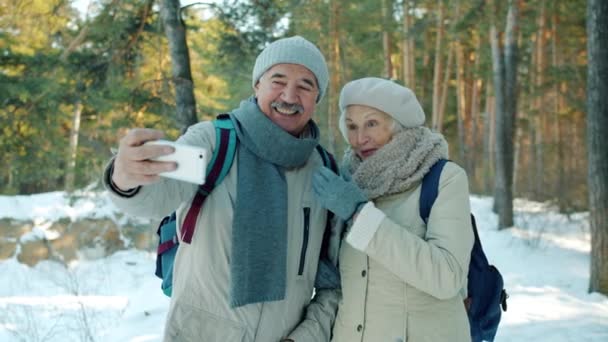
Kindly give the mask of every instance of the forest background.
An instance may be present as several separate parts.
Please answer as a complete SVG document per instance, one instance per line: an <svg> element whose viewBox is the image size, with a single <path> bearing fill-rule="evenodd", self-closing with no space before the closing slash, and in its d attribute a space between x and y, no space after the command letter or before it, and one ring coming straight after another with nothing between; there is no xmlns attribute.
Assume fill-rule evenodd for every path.
<svg viewBox="0 0 608 342"><path fill-rule="evenodd" d="M355 1L230 1L193 5L181 11L187 33L198 120L207 120L238 105L239 101L251 95L251 71L255 57L266 43L281 36L299 34L317 43L330 63L331 80L328 94L314 115L323 132L323 143L340 156L346 145L337 130L339 89L349 80L366 76L388 77L415 90L427 114L427 124L447 135L451 148L451 158L467 169L473 193L489 194L493 192L495 99L492 81L491 24L494 19L500 28L505 27L507 1L497 1L498 9L481 0ZM0 121L2 129L0 148L4 167L0 168L0 192L4 194L27 194L85 186L98 178L124 128L151 127L166 130L171 138L176 138L184 124L176 115L169 51L157 5L151 0L91 1L84 14L75 9L71 0L1 0L0 11ZM520 7L517 120L515 137L514 190L515 196L557 203L565 212L587 209L587 158L585 138L586 39L585 22L586 1L527 0ZM404 10L413 15L403 17Z"/></svg>
<svg viewBox="0 0 608 342"><path fill-rule="evenodd" d="M556 204L561 212L570 213L589 209L587 130L588 33L586 29L588 2L584 0L561 1L557 0L225 0L205 2L158 0L0 0L0 161L0 193L7 195L78 189L98 181L111 152L128 127L149 127L163 130L174 140L190 124L230 110L252 94L251 72L255 58L267 43L284 36L300 35L316 43L324 53L330 69L330 83L327 95L314 114L322 132L322 143L340 158L346 146L337 128L339 90L348 80L369 76L387 77L414 90L427 114L427 125L444 134L450 143L450 158L467 169L472 194L494 194L498 207L517 197ZM176 74L171 28L182 30L188 71L182 75ZM192 91L191 109L185 108L180 96L184 86ZM508 215L501 215L500 226L509 227ZM599 248L608 256L608 241ZM600 8L602 1L589 0Z"/></svg>

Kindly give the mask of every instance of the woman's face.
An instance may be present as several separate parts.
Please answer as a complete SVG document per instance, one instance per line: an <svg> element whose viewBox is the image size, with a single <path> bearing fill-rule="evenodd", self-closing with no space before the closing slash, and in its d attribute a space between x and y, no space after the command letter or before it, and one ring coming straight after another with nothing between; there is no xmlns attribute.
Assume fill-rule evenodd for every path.
<svg viewBox="0 0 608 342"><path fill-rule="evenodd" d="M387 114L377 109L362 105L351 105L346 108L345 123L349 143L353 150L361 159L365 159L372 155L391 140L393 133L393 119Z"/></svg>

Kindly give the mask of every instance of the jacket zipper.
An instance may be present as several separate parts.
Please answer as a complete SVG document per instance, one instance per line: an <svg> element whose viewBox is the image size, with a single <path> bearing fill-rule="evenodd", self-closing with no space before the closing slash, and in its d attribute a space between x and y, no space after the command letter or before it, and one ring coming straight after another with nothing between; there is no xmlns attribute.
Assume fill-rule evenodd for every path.
<svg viewBox="0 0 608 342"><path fill-rule="evenodd" d="M304 216L303 242L300 256L300 260L298 272L299 276L303 274L305 263L306 253L308 245L309 236L310 214L310 208L308 207L303 208Z"/></svg>

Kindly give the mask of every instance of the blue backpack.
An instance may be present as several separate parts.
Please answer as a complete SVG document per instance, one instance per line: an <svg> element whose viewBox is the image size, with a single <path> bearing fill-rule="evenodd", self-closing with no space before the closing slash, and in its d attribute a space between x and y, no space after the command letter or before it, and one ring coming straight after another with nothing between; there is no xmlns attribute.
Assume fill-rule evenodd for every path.
<svg viewBox="0 0 608 342"><path fill-rule="evenodd" d="M470 260L468 276L468 297L464 301L470 325L472 341L477 342L486 341L493 342L495 337L501 316L501 309L506 312L508 295L504 288L503 278L499 271L494 266L490 265L482 248L473 214L471 214L472 227L475 238ZM427 223L434 202L438 194L439 179L443 168L448 161L443 159L435 163L423 179L419 203L420 209L420 217Z"/></svg>
<svg viewBox="0 0 608 342"><path fill-rule="evenodd" d="M213 122L216 133L216 147L213 152L211 160L207 166L205 183L200 185L184 220L181 231L181 238L184 243L190 243L196 226L196 219L207 197L218 184L222 182L232 166L238 143L236 132L228 114L220 114ZM164 294L170 297L172 293L173 264L179 245L179 240L177 234L176 215L174 211L172 214L163 218L157 230L159 241L157 252L155 275L162 280L161 287ZM316 150L321 156L324 165L338 174L338 168L333 156L320 145L316 145ZM329 226L333 215L329 210L322 248L322 252L327 249Z"/></svg>

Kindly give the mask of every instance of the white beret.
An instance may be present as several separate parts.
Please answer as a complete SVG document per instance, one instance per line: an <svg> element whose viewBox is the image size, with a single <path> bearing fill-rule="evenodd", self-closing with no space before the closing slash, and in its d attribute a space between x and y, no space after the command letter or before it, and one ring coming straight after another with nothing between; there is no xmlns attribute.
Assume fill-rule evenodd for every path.
<svg viewBox="0 0 608 342"><path fill-rule="evenodd" d="M415 95L411 90L392 81L385 79L373 77L368 77L355 80L348 83L344 86L341 92L339 102L339 106L341 113L339 123L339 127L345 139L348 141L345 122L345 114L347 106L352 105L363 105L377 109L386 113L402 125L407 128L417 127L423 125L425 121L425 115L423 110Z"/></svg>

